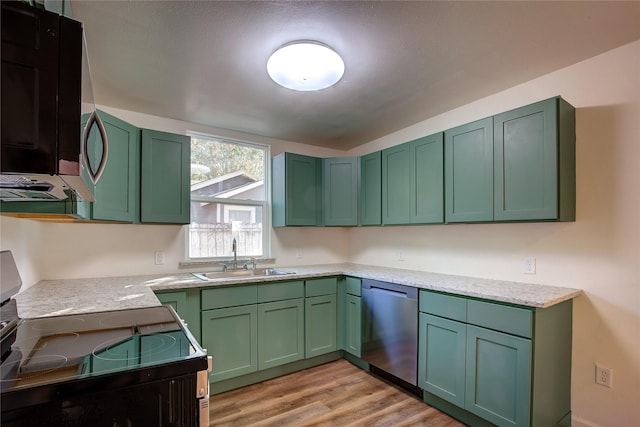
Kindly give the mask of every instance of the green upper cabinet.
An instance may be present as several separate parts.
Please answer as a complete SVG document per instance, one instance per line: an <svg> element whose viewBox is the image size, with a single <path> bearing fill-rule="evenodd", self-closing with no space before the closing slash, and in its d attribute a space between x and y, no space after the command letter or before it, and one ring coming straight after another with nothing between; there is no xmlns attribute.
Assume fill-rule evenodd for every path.
<svg viewBox="0 0 640 427"><path fill-rule="evenodd" d="M96 113L100 122L92 120L89 126L85 148L85 161L82 165L82 175L85 182L94 194L95 202L87 204L90 210L87 217L93 220L100 220L134 222L138 219L139 203L139 189L138 180L140 156L140 133L138 128L104 112L97 110ZM103 140L103 135L100 131L100 123L104 131L107 141Z"/></svg>
<svg viewBox="0 0 640 427"><path fill-rule="evenodd" d="M338 157L336 158L326 158L322 159L323 167L323 197L324 201L322 210L324 218L324 225L329 226L354 226L358 224L358 170L359 162L357 157Z"/></svg>
<svg viewBox="0 0 640 427"><path fill-rule="evenodd" d="M382 152L382 224L406 224L410 223L410 190L409 186L410 176L409 166L411 161L410 154L410 148L408 144L403 144L385 149Z"/></svg>
<svg viewBox="0 0 640 427"><path fill-rule="evenodd" d="M141 133L141 163L140 186L141 203L140 214L141 222L152 223L169 223L186 224L190 222L190 137L151 130L143 129Z"/></svg>
<svg viewBox="0 0 640 427"><path fill-rule="evenodd" d="M411 224L442 223L444 218L443 181L443 133L438 133L420 139L386 149L382 151L382 223L386 225L401 224Z"/></svg>
<svg viewBox="0 0 640 427"><path fill-rule="evenodd" d="M97 109L94 114L83 118L83 129L86 125L85 135L84 160L82 166L82 176L85 182L93 192L95 201L91 203L82 203L83 215L92 220L106 221L187 224L190 220L190 137L151 130L141 129Z"/></svg>
<svg viewBox="0 0 640 427"><path fill-rule="evenodd" d="M489 117L445 131L445 216L446 222L480 222L493 220L493 118Z"/></svg>
<svg viewBox="0 0 640 427"><path fill-rule="evenodd" d="M499 221L522 220L557 220L568 221L575 220L575 109L561 98L556 97L494 116L494 220Z"/></svg>
<svg viewBox="0 0 640 427"><path fill-rule="evenodd" d="M382 221L382 193L382 168L381 163L382 153L378 151L373 153L360 157L359 181L360 219L359 223L364 226L371 225L381 225Z"/></svg>
<svg viewBox="0 0 640 427"><path fill-rule="evenodd" d="M443 133L438 133L413 141L409 144L411 157L410 172L410 194L411 206L410 223L442 223L444 219L444 198L443 145Z"/></svg>
<svg viewBox="0 0 640 427"><path fill-rule="evenodd" d="M313 157L289 153L281 153L272 159L272 214L273 226L311 226L320 225L322 221L322 211L321 207L322 197L322 176L321 159Z"/></svg>

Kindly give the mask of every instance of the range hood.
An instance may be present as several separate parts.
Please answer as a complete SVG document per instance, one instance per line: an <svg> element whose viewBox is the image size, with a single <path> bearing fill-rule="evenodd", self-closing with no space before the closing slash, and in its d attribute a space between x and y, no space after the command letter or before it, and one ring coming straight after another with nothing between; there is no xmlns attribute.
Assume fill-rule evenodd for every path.
<svg viewBox="0 0 640 427"><path fill-rule="evenodd" d="M81 177L81 107L83 76L83 30L80 22L22 2L2 2L2 94L0 152L0 201L58 201L70 198L93 202L93 195Z"/></svg>
<svg viewBox="0 0 640 427"><path fill-rule="evenodd" d="M5 201L58 201L70 198L69 193L74 193L76 199L90 202L95 200L92 193L85 184L81 176L69 175L27 174L2 173L0 176L0 200Z"/></svg>

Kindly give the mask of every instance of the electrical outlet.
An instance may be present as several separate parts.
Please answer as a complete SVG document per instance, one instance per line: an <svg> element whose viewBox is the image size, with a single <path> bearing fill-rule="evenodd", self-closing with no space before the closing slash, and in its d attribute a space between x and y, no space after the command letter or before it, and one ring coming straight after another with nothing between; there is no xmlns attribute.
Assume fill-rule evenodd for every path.
<svg viewBox="0 0 640 427"><path fill-rule="evenodd" d="M612 375L613 373L612 369L603 366L596 363L595 380L596 384L602 385L606 387L612 388Z"/></svg>
<svg viewBox="0 0 640 427"><path fill-rule="evenodd" d="M301 248L296 248L296 258L298 259L302 259L303 257L303 249Z"/></svg>
<svg viewBox="0 0 640 427"><path fill-rule="evenodd" d="M524 268L523 272L526 274L536 274L536 259L531 257L529 257L524 259Z"/></svg>
<svg viewBox="0 0 640 427"><path fill-rule="evenodd" d="M164 263L164 255L163 251L155 251L154 255L155 259L155 265L163 265Z"/></svg>
<svg viewBox="0 0 640 427"><path fill-rule="evenodd" d="M404 261L405 259L405 253L403 249L399 249L397 253L397 257L398 261Z"/></svg>

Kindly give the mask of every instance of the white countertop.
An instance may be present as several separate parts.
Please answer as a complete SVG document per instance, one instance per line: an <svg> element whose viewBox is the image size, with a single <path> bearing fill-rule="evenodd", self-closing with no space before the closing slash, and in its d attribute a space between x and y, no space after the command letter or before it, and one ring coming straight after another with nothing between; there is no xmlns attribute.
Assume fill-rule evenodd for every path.
<svg viewBox="0 0 640 427"><path fill-rule="evenodd" d="M577 297L583 292L579 289L450 275L346 263L325 265L285 267L279 268L296 274L281 276L232 278L205 282L188 273L164 275L78 279L44 280L17 295L18 311L21 318L41 317L154 306L160 305L153 291L219 286L227 286L236 284L301 279L324 276L343 275L372 279L461 295L526 306L544 308Z"/></svg>

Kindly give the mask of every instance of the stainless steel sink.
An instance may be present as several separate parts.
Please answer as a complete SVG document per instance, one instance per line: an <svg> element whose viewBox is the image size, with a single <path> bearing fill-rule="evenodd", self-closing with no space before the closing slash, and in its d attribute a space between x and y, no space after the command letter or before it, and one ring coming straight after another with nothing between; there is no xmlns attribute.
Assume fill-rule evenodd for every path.
<svg viewBox="0 0 640 427"><path fill-rule="evenodd" d="M260 277L277 276L294 274L296 273L270 268L259 268L257 269L242 269L211 272L199 273L191 273L196 277L204 281L210 281L224 279L251 277Z"/></svg>

